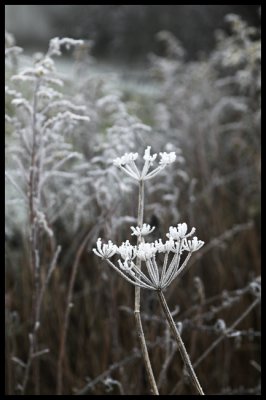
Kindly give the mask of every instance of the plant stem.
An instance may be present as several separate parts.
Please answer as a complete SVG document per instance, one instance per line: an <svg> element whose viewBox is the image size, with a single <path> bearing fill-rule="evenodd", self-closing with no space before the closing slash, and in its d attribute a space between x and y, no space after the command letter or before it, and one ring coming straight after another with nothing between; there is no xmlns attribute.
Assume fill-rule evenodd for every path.
<svg viewBox="0 0 266 400"><path fill-rule="evenodd" d="M140 287L135 287L135 307L134 312L135 318L136 328L140 343L141 347L142 356L143 358L146 371L148 377L152 392L155 395L159 395L158 389L155 380L150 360L148 352L144 334L140 314ZM140 179L139 183L139 187L138 210L138 226L141 228L143 224L144 202L144 181ZM137 267L141 270L141 261L138 257L137 263ZM138 238L138 245L141 241L141 234Z"/></svg>
<svg viewBox="0 0 266 400"><path fill-rule="evenodd" d="M81 257L89 239L91 234L91 229L90 229L79 247L77 251L72 269L68 290L67 297L66 305L64 315L63 325L61 333L59 348L59 353L57 369L57 382L56 395L62 395L63 383L63 365L65 357L65 348L68 330L71 307L72 302L74 285L77 272L80 260Z"/></svg>
<svg viewBox="0 0 266 400"><path fill-rule="evenodd" d="M187 352L185 346L176 326L164 296L161 290L157 291L159 298L160 302L167 319L170 327L177 343L178 347L180 353L186 368L187 372L188 372L192 382L195 387L200 395L204 395L204 393L196 375Z"/></svg>
<svg viewBox="0 0 266 400"><path fill-rule="evenodd" d="M39 239L39 229L36 217L37 198L39 178L38 159L37 155L38 139L38 132L36 127L37 105L37 95L41 81L38 80L34 89L32 123L32 143L29 182L28 183L28 197L29 213L30 235L29 239L30 249L30 266L33 277L32 314L32 322L33 326L31 336L28 361L24 372L22 388L23 396L27 386L30 371L33 361L33 355L38 349L38 342L37 331L35 328L38 322L38 301L40 293L40 269L39 250L40 246ZM39 372L39 362L37 358L34 362L34 379L35 395L38 395L40 391Z"/></svg>

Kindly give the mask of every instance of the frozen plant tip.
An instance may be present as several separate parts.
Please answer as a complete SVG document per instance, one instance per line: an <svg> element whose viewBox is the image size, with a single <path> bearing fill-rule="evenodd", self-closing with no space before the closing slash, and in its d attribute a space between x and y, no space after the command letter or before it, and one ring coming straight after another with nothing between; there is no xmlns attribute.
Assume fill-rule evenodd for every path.
<svg viewBox="0 0 266 400"><path fill-rule="evenodd" d="M151 179L155 176L168 165L172 163L176 160L176 155L174 152L166 153L167 152L159 153L160 157L159 166L150 171L150 168L157 157L156 153L152 155L150 153L151 146L147 146L143 156L144 162L143 168L141 172L134 161L138 158L138 153L126 153L121 157L116 158L113 162L115 166L119 167L128 175L132 178L138 181Z"/></svg>
<svg viewBox="0 0 266 400"><path fill-rule="evenodd" d="M145 222L142 227L143 228L137 227L131 227L132 233L131 235L140 236L145 236L149 234L154 231L155 227L153 227L151 228L149 224L145 224Z"/></svg>
<svg viewBox="0 0 266 400"><path fill-rule="evenodd" d="M185 223L179 223L176 228L171 226L169 229L169 233L165 235L169 238L173 238L171 239L177 240L192 236L194 233L196 229L193 227L189 233L187 233L187 224Z"/></svg>
<svg viewBox="0 0 266 400"><path fill-rule="evenodd" d="M93 252L98 256L105 259L112 257L116 252L117 250L117 246L113 245L113 244L109 239L108 244L103 244L102 246L101 238L98 238L97 243L97 250L93 248Z"/></svg>

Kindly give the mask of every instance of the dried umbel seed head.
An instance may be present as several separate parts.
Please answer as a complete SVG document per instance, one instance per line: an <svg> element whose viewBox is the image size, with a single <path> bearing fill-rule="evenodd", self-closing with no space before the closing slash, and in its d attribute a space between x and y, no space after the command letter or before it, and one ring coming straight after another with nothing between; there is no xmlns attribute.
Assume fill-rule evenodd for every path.
<svg viewBox="0 0 266 400"><path fill-rule="evenodd" d="M187 224L185 223L179 223L176 228L172 226L169 228L169 232L166 236L175 240L177 240L192 236L195 232L196 229L193 227L189 233L187 233Z"/></svg>
<svg viewBox="0 0 266 400"><path fill-rule="evenodd" d="M93 249L93 251L98 257L106 259L112 257L117 251L117 246L113 244L109 239L108 244L102 244L101 238L98 238L97 243L97 249Z"/></svg>
<svg viewBox="0 0 266 400"><path fill-rule="evenodd" d="M116 158L113 162L115 166L119 167L128 175L132 178L138 181L143 180L147 180L152 178L155 176L168 165L172 163L176 160L176 156L175 152L165 153L167 152L160 153L160 159L158 167L157 167L150 171L150 168L153 164L157 157L157 153L153 154L150 153L151 147L149 146L145 149L144 156L143 155L144 163L142 171L139 170L135 162L138 157L138 153L126 153L121 157Z"/></svg>
<svg viewBox="0 0 266 400"><path fill-rule="evenodd" d="M100 238L97 242L97 249L92 249L98 257L106 259L110 266L128 281L134 285L154 290L161 290L169 286L173 281L185 268L193 252L197 251L203 246L204 242L195 237L191 240L186 239L196 231L194 227L187 235L187 223L178 224L177 228L170 227L169 239L164 242L160 239L150 243L141 242L135 246L131 245L128 240L124 242L119 246L114 245L110 240L107 244L103 244ZM131 227L134 235L138 236L148 234L155 229L144 223L142 227ZM163 264L160 268L157 263L157 254L164 253L164 259ZM117 261L117 266L109 259L116 254L122 258ZM146 270L140 270L138 266L138 259L145 263ZM181 256L185 252L189 253L181 264ZM170 252L173 255L170 257Z"/></svg>
<svg viewBox="0 0 266 400"><path fill-rule="evenodd" d="M125 260L129 259L132 260L135 258L136 254L136 246L132 246L128 240L127 241L122 243L118 248L117 246L117 254L118 254Z"/></svg>
<svg viewBox="0 0 266 400"><path fill-rule="evenodd" d="M145 236L149 234L154 231L155 227L152 227L148 224L146 224L144 223L141 228L137 226L138 227L135 227L131 226L132 234L130 235L141 236Z"/></svg>

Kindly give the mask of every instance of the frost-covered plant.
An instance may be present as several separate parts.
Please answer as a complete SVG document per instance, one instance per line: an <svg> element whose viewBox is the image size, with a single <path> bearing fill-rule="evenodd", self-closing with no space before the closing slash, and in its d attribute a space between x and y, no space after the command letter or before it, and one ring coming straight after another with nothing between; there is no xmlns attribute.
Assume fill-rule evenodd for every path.
<svg viewBox="0 0 266 400"><path fill-rule="evenodd" d="M11 141L7 142L8 150L7 166L9 170L7 177L11 176L10 182L17 182L16 186L23 192L29 183L33 185L34 199L32 206L38 211L43 212L43 218L47 218L50 225L63 214L65 208L69 207L71 199L69 195L69 190L75 192L75 187L81 173L79 167L85 161L83 155L75 150L71 142L71 136L74 128L77 124L89 122L89 118L86 111L86 107L75 104L65 96L62 90L64 82L57 76L53 57L60 54L60 46L69 46L80 45L81 41L55 38L51 40L49 49L46 55L39 55L35 61L33 67L25 67L16 74L12 76L6 88L7 99L14 111L14 116L7 114L7 127L12 133Z"/></svg>
<svg viewBox="0 0 266 400"><path fill-rule="evenodd" d="M261 161L260 144L261 130L260 126L261 112L261 44L259 28L250 26L238 16L230 14L226 19L228 26L227 32L220 31L216 32L216 46L209 55L203 55L196 61L185 62L182 52L169 52L164 56L152 56L151 61L151 71L153 75L153 82L160 86L153 105L154 129L160 129L171 143L175 144L177 140L182 149L182 153L186 161L186 172L189 177L187 195L185 201L190 224L194 226L196 215L198 227L206 227L209 237L215 236L222 231L232 227L233 223L246 222L251 219L256 221L256 231L260 230L260 167ZM172 47L173 36L164 34L162 39ZM222 221L219 225L210 223L206 224L205 215L212 221ZM247 240L247 252L251 251L251 241ZM236 275L242 270L238 265ZM225 264L231 259L229 255ZM180 46L178 39L176 46ZM206 215L201 211L206 210Z"/></svg>
<svg viewBox="0 0 266 400"><path fill-rule="evenodd" d="M189 233L188 228L186 223L180 223L175 227L171 226L167 235L168 239L164 242L160 239L150 243L145 243L144 236L148 235L156 228L144 223L143 224L144 201L144 182L154 177L158 174L167 166L171 164L176 160L176 156L175 152L161 152L159 164L157 167L152 167L158 155L149 153L152 147L148 146L145 151L143 158L144 162L142 169L137 168L136 161L139 153L126 153L121 157L114 159L114 165L118 167L125 173L138 182L139 186L138 221L138 227L131 226L132 235L137 237L137 245L131 245L129 241L123 242L120 246L114 245L110 239L107 244L103 244L101 238L98 238L96 247L92 251L100 258L106 260L108 264L126 280L135 286L135 312L137 328L140 339L143 357L152 390L154 394L159 394L151 366L145 340L140 317L140 288L155 290L158 294L163 309L171 329L175 337L181 355L192 382L199 394L204 395L203 391L194 370L179 332L168 307L162 291L168 287L172 282L185 268L193 252L197 251L203 246L204 242L200 240L195 236L191 239L187 239L192 236L195 231L194 226ZM162 265L158 266L157 254L164 253L164 259ZM116 264L109 259L116 255L120 256ZM185 251L188 253L181 264L181 256ZM144 272L141 266L144 261L147 270Z"/></svg>
<svg viewBox="0 0 266 400"><path fill-rule="evenodd" d="M215 184L216 177L230 174L232 170L237 170L241 174L243 167L247 169L250 176L255 177L260 167L260 135L261 47L260 32L257 27L250 26L237 15L231 14L225 18L230 32L216 31L217 44L209 58L204 57L195 62L184 62L184 53L180 43L170 32L163 32L156 37L167 44L168 50L164 57L155 55L151 55L151 72L156 82L160 81L160 90L158 94L154 111L155 128L163 130L173 144L178 137L185 159L193 154L194 165L192 161L186 172L192 177L196 178L200 187L207 182ZM241 178L238 183L245 185ZM169 50L177 47L179 51ZM258 166L256 171L253 166Z"/></svg>
<svg viewBox="0 0 266 400"><path fill-rule="evenodd" d="M89 118L86 114L86 107L77 105L70 100L65 98L62 89L64 82L57 76L53 57L61 54L61 47L79 46L82 41L65 38L55 38L50 41L49 49L45 55L38 54L34 62L33 66L20 69L10 76L9 83L6 87L7 104L9 102L6 118L11 137L7 144L7 169L5 174L8 184L7 203L7 225L12 231L12 224L18 223L16 218L13 222L11 217L16 215L13 210L19 202L23 205L24 227L27 231L29 239L30 259L29 269L33 280L32 306L33 310L31 318L32 328L29 338L29 353L22 380L19 389L24 395L28 383L33 362L35 373L35 393L39 395L38 358L39 354L38 333L41 326L41 310L44 294L52 273L56 266L61 247L56 245L56 240L53 224L63 211L67 201L63 204L57 203L60 196L65 197L64 187L69 187L73 190L78 177L75 167L83 158L82 154L74 150L71 141L71 132L76 124L89 122ZM10 57L18 53L17 47L8 47L6 51L8 69ZM49 246L53 249L51 258L50 253L45 251ZM10 108L11 115L7 114Z"/></svg>
<svg viewBox="0 0 266 400"><path fill-rule="evenodd" d="M124 242L119 246L113 244L110 240L107 244L103 244L100 237L97 241L97 249L93 249L94 253L101 258L106 260L109 264L114 269L128 281L133 285L154 290L162 290L167 288L172 282L185 268L193 252L198 251L205 243L194 236L192 240L188 239L195 232L194 227L190 232L186 234L187 228L187 223L179 223L177 227L170 227L168 235L169 239L163 243L162 238L151 243L146 243L142 241L136 246L131 245L129 241ZM136 227L131 227L134 235L143 237L152 232L156 227L150 228L148 224L143 224L142 228L138 226ZM145 262L147 273L145 274L140 270L136 264L138 259ZM159 267L155 257L164 253L164 260L162 266ZM109 259L116 254L120 256L116 265ZM185 251L188 253L184 261L181 264L181 257Z"/></svg>
<svg viewBox="0 0 266 400"><path fill-rule="evenodd" d="M6 236L11 239L17 230L30 236L31 256L30 269L35 278L33 301L37 298L43 299L41 284L43 264L49 263L54 269L59 253L59 247L51 257L48 248L56 249L57 237L57 224L65 228L66 234L70 231L77 234L75 245L79 238L81 226L85 226L87 233L94 229L97 235L102 226L118 225L125 221L136 224L134 217L129 217L127 208L120 204L119 192L132 190L131 186L119 181L109 160L115 157L118 152L136 148L150 130L149 126L141 122L139 118L129 113L117 90L108 86L103 78L87 79L87 85L77 80L83 86L81 90L76 90L75 86L57 73L55 57L60 56L62 47L83 47L83 41L66 38L52 38L46 54L37 53L32 60L26 57L19 59L22 49L16 47L13 36L6 33L6 133L7 137L6 154ZM78 256L71 276L65 325L67 326L68 317L78 261ZM32 359L31 354L21 389L22 393L26 390ZM37 346L37 329L30 343L31 353ZM116 219L116 213L111 211L119 205L120 216ZM38 312L33 318L38 323L33 325L39 327L39 307ZM96 214L102 218L101 224L95 219ZM74 89L77 94L72 96L68 93ZM112 197L116 192L117 198Z"/></svg>

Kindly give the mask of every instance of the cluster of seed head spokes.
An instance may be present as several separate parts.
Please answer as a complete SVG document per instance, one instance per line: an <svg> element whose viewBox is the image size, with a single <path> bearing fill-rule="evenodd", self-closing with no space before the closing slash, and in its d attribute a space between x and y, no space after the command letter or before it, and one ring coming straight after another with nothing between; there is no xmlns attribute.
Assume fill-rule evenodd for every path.
<svg viewBox="0 0 266 400"><path fill-rule="evenodd" d="M167 152L160 152L160 158L159 165L152 170L150 169L157 157L157 153L151 155L150 151L151 147L149 146L145 149L144 156L143 155L144 163L142 170L139 170L135 162L140 154L136 153L126 153L121 157L116 158L113 162L115 166L119 167L128 175L132 178L138 181L142 180L144 181L150 179L154 177L168 165L173 163L177 157L175 152L165 153ZM179 162L184 159L180 156L178 156Z"/></svg>
<svg viewBox="0 0 266 400"><path fill-rule="evenodd" d="M170 227L167 235L168 239L164 243L161 238L152 243L145 243L143 239L139 244L135 246L131 245L129 241L123 242L119 247L110 241L104 245L99 237L97 243L97 248L93 250L96 255L103 259L106 259L110 266L128 281L134 285L153 290L161 290L169 286L174 279L184 270L193 252L198 250L203 246L204 242L195 237L188 239L195 233L195 227L187 234L187 223L177 224L177 227ZM149 225L143 224L143 227L131 227L133 232L132 235L141 236L146 235L154 230ZM162 253L164 254L164 259L162 265L158 266L157 256ZM138 259L145 263L146 267L146 271L140 270L138 266ZM116 264L109 259L116 255L120 256ZM181 264L181 255L185 252L187 253Z"/></svg>

